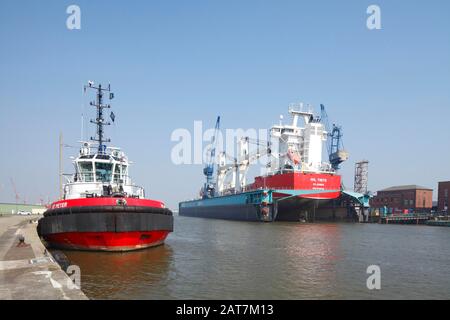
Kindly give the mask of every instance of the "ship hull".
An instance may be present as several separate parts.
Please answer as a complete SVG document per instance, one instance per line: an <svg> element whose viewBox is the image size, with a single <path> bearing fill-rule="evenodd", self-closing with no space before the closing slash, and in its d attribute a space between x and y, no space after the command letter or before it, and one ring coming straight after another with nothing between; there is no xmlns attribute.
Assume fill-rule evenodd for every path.
<svg viewBox="0 0 450 320"><path fill-rule="evenodd" d="M210 218L227 220L246 221L263 221L260 209L257 206L245 204L243 205L222 205L208 206L188 207L186 208L180 207L179 211L179 215L188 217L205 218Z"/></svg>
<svg viewBox="0 0 450 320"><path fill-rule="evenodd" d="M341 177L340 175L325 173L312 173L290 172L278 174L268 176L262 176L256 177L252 187L254 189L267 188L283 190L281 189L300 190L325 190L323 191L340 189L341 185Z"/></svg>
<svg viewBox="0 0 450 320"><path fill-rule="evenodd" d="M133 199L103 198L99 199L75 199L53 204L51 208L44 213L44 217L38 221L38 233L51 247L78 250L115 251L125 251L142 249L162 244L169 233L173 231L173 216L171 211L147 200Z"/></svg>
<svg viewBox="0 0 450 320"><path fill-rule="evenodd" d="M332 211L327 208L331 201L320 199L299 199L291 199L287 201L282 201L266 206L261 206L245 204L239 205L200 206L184 208L181 206L179 210L179 215L189 217L244 221L267 222L279 221L290 222L325 220L331 220L335 218L332 214ZM197 200L200 202L204 200Z"/></svg>
<svg viewBox="0 0 450 320"><path fill-rule="evenodd" d="M311 221L330 218L326 216L332 211L323 209L328 204L341 196L341 179L339 175L302 173L286 173L265 177L257 177L254 184L249 187L250 191L204 199L183 202L179 203L179 216L210 218L246 221L261 221L265 222L282 221Z"/></svg>
<svg viewBox="0 0 450 320"><path fill-rule="evenodd" d="M319 220L333 220L333 218L328 216L329 210L324 210L327 206L333 200L325 199L312 199L297 197L277 202L277 212L276 219L277 221L298 222L300 221L311 222Z"/></svg>
<svg viewBox="0 0 450 320"><path fill-rule="evenodd" d="M259 191L246 192L227 196L183 202L179 203L179 215L188 217L207 218L230 220L267 222L280 221L305 221L326 220L332 218L332 212L327 208L334 200L340 196L340 192L333 191L329 193L324 192L312 194L307 196L301 195L288 196L280 191L266 190L257 190Z"/></svg>
<svg viewBox="0 0 450 320"><path fill-rule="evenodd" d="M129 251L143 249L152 247L162 245L167 236L169 231L137 231L133 232L69 232L53 234L50 234L43 237L49 246L60 249L91 251Z"/></svg>

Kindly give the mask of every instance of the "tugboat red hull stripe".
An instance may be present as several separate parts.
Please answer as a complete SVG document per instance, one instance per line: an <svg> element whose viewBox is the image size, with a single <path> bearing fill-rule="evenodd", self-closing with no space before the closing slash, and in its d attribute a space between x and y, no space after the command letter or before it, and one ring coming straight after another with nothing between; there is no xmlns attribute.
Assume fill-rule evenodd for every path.
<svg viewBox="0 0 450 320"><path fill-rule="evenodd" d="M113 206L118 205L141 206L146 206L151 207L164 208L163 202L155 200L134 198L120 197L94 197L92 198L82 198L62 200L55 202L51 204L50 209L56 209L72 207L87 206Z"/></svg>
<svg viewBox="0 0 450 320"><path fill-rule="evenodd" d="M69 249L97 251L126 251L142 249L163 244L169 232L165 230L156 230L152 231L114 232L68 232L44 235L44 238L52 247L64 249Z"/></svg>

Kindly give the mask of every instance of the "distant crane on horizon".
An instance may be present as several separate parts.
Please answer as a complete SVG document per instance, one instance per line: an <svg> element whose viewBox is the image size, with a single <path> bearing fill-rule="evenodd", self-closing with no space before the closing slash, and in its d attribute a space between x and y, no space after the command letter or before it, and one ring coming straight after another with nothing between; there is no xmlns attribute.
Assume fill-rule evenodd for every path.
<svg viewBox="0 0 450 320"><path fill-rule="evenodd" d="M16 185L12 177L10 177L10 181L14 192L15 198L15 199L16 208L19 202L20 198L19 192L18 194L17 190Z"/></svg>

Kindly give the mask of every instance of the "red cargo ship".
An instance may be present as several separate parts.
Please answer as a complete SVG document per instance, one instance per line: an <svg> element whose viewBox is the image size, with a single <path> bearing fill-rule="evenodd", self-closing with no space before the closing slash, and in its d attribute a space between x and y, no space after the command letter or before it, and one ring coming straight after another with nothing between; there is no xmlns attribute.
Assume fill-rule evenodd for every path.
<svg viewBox="0 0 450 320"><path fill-rule="evenodd" d="M229 156L223 151L219 155L216 167L211 159L204 170L207 180L201 192L202 199L182 202L178 206L180 215L185 216L253 221L294 221L314 219L320 206L324 206L341 196L341 177L337 172L339 164L347 160L348 154L340 146L340 128L335 126L327 131L324 118L315 116L310 107L301 105L291 105L289 112L292 117L292 123L273 125L270 130L270 140L265 143L245 137L239 140L237 158ZM268 161L264 175L257 176L251 184L247 184L247 173L250 165L265 156ZM323 146L331 138L328 145L329 161L322 161ZM215 157L215 144L212 148L210 159ZM256 144L256 150L250 151L250 144ZM218 170L216 180L212 176L214 170ZM219 130L220 116L215 127ZM305 126L298 126L301 119ZM322 113L326 113L321 105Z"/></svg>

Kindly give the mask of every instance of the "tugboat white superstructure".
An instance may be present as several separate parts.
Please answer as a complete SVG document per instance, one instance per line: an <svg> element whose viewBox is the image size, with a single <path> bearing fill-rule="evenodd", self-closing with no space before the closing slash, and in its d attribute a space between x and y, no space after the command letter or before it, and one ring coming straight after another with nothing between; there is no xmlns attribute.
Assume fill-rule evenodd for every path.
<svg viewBox="0 0 450 320"><path fill-rule="evenodd" d="M126 195L135 198L144 198L144 189L133 184L128 174L128 169L130 164L124 152L118 148L108 147L100 153L90 142L83 142L78 156L73 162L75 169L75 173L70 177L66 177L68 181L64 186L64 199L69 199L105 196L109 195L116 196Z"/></svg>
<svg viewBox="0 0 450 320"><path fill-rule="evenodd" d="M173 231L173 219L172 212L160 201L145 199L144 189L132 183L129 174L130 163L124 152L118 148L108 147L104 144L111 141L104 138L104 125L110 125L104 120L103 112L105 108L110 108L110 104L103 104L103 96L105 92L109 93L109 99L114 98L109 88L96 87L90 82L84 89L94 89L97 93L97 101L90 104L97 108L97 118L90 123L95 123L97 130L95 139L91 137L91 142L82 142L78 157L73 162L76 172L67 178L67 182L64 186L62 199L51 204L41 220L39 220L38 231L50 246L60 248L86 250L119 251L135 250L162 244L169 233ZM110 113L111 120L115 121L115 115Z"/></svg>

